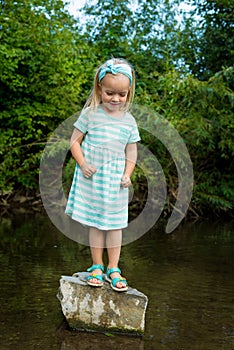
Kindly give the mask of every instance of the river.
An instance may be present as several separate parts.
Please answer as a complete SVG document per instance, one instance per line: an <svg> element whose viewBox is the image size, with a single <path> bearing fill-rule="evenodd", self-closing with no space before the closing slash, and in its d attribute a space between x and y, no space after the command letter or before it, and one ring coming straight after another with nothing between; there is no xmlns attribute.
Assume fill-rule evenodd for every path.
<svg viewBox="0 0 234 350"><path fill-rule="evenodd" d="M0 311L0 350L65 350L90 349L161 350L226 350L234 349L233 305L234 293L234 256L233 252L234 242L233 223L218 221L186 222L181 224L172 235L164 234L164 223L159 221L155 227L138 240L123 247L121 255L120 266L130 285L148 296L149 302L146 314L146 324L145 335L141 338L104 334L71 332L67 330L61 311L60 304L56 296L61 275L70 275L75 272L85 270L91 264L89 247L76 243L59 232L45 215L36 213L4 215L0 223Z"/></svg>

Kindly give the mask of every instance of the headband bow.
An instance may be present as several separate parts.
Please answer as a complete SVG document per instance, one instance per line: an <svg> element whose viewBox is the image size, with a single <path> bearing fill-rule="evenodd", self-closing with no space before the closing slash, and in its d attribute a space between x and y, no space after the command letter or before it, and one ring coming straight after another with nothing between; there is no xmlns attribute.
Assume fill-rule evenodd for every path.
<svg viewBox="0 0 234 350"><path fill-rule="evenodd" d="M128 77L130 81L130 85L132 85L132 71L130 66L124 63L122 64L114 64L113 60L111 60L107 62L106 66L101 68L99 74L99 82L104 78L107 73L111 73L115 75L118 73L124 74L124 75Z"/></svg>

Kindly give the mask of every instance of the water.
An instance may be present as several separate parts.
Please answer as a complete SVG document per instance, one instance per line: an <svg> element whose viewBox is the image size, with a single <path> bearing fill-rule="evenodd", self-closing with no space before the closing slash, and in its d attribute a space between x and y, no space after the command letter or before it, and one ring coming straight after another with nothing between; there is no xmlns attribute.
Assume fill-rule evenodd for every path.
<svg viewBox="0 0 234 350"><path fill-rule="evenodd" d="M207 350L234 349L233 307L234 291L233 269L234 263L233 249L234 245L233 223L215 223L207 221L199 223L188 223L181 225L173 235L166 235L163 231L163 223L159 224L153 229L135 242L123 247L121 257L120 265L130 285L147 295L149 300L146 316L146 330L143 338L120 336L109 336L101 334L73 333L66 329L59 302L56 297L61 274L70 275L77 271L85 270L90 264L89 248L72 241L57 231L46 216L35 214L11 215L2 219L0 225L0 350L29 350L33 349L54 350L100 349L171 350Z"/></svg>

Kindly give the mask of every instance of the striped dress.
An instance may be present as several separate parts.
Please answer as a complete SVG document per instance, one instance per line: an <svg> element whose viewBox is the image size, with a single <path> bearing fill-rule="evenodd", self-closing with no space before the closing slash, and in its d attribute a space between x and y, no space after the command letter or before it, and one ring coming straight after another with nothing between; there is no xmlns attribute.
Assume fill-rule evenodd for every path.
<svg viewBox="0 0 234 350"><path fill-rule="evenodd" d="M84 110L73 126L85 134L82 144L82 149L87 163L94 165L98 171L88 179L83 176L80 167L76 164L75 170L65 212L73 219L85 225L97 228L101 230L108 230L119 229L127 227L128 219L128 189L121 186L121 179L123 175L125 167L125 148L128 143L134 143L140 140L138 129L134 117L130 114L127 111L122 118L113 118L103 110L101 106L94 112L88 109Z"/></svg>

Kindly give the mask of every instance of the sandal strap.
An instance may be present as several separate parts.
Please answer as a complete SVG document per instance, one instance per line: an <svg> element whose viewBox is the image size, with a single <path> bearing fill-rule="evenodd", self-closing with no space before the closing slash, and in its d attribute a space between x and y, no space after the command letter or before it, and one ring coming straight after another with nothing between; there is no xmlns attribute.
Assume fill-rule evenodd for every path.
<svg viewBox="0 0 234 350"><path fill-rule="evenodd" d="M103 273L104 271L104 266L103 265L95 264L93 265L89 268L88 267L87 272L91 272L97 269L100 269Z"/></svg>
<svg viewBox="0 0 234 350"><path fill-rule="evenodd" d="M119 282L123 282L127 287L128 284L125 278L117 278L119 277L115 278L111 281L111 284L115 287L117 286L115 285Z"/></svg>
<svg viewBox="0 0 234 350"><path fill-rule="evenodd" d="M117 267L115 268L107 268L106 273L109 278L110 278L110 275L115 272L119 272L117 273L121 274L121 270Z"/></svg>
<svg viewBox="0 0 234 350"><path fill-rule="evenodd" d="M87 282L88 281L92 279L97 279L101 281L102 282L104 282L103 277L104 276L100 275L92 274L94 275L90 275L86 277Z"/></svg>

